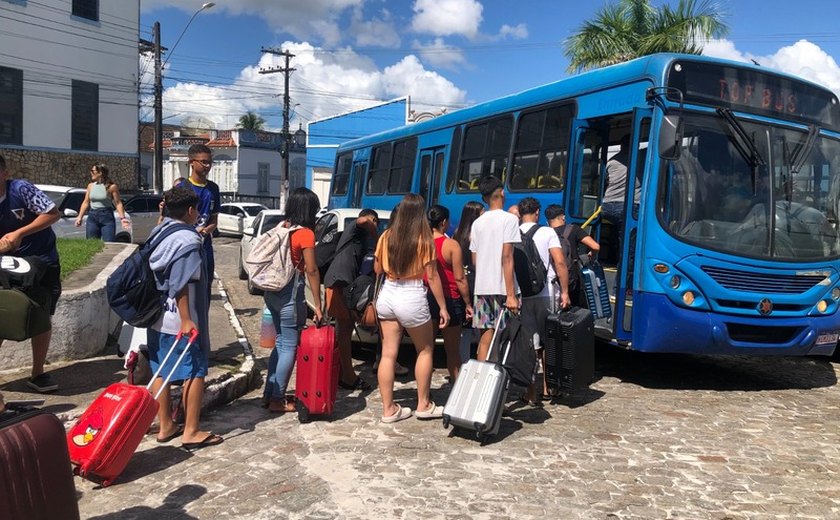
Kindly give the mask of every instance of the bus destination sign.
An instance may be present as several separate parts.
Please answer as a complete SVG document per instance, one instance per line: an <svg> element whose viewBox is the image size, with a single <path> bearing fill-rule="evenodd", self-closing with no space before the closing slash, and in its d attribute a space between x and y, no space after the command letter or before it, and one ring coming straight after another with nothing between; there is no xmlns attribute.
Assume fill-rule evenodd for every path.
<svg viewBox="0 0 840 520"><path fill-rule="evenodd" d="M840 129L840 107L834 95L830 91L820 89L809 84L773 74L735 67L701 62L681 61L673 63L668 75L667 85L682 91L685 102L726 107L736 110L810 123L826 128ZM678 102L678 97L669 91L668 98Z"/></svg>

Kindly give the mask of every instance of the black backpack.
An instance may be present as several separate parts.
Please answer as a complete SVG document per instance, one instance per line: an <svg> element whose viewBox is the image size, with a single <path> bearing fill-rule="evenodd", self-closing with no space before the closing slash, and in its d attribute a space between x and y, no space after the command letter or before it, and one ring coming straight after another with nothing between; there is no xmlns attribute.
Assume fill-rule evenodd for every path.
<svg viewBox="0 0 840 520"><path fill-rule="evenodd" d="M540 256L533 238L534 235L540 226L535 224L527 233L520 232L522 242L514 244L514 272L520 288L521 294L524 297L534 296L540 293L546 285L547 277L547 270Z"/></svg>
<svg viewBox="0 0 840 520"><path fill-rule="evenodd" d="M106 294L109 305L120 318L130 325L140 328L147 328L155 324L163 313L165 295L157 288L156 277L149 263L150 256L156 247L171 234L180 230L196 230L193 226L175 222L152 235L142 247L134 251L108 278L106 284Z"/></svg>

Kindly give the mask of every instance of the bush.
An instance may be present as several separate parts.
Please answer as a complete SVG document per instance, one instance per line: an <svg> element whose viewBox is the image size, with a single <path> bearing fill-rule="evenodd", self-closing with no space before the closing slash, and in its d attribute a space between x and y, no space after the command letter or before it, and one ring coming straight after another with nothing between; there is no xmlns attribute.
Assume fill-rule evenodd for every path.
<svg viewBox="0 0 840 520"><path fill-rule="evenodd" d="M99 239L83 239L57 238L57 246L60 258L61 272L62 281L72 272L89 264L94 255L104 249L104 242Z"/></svg>

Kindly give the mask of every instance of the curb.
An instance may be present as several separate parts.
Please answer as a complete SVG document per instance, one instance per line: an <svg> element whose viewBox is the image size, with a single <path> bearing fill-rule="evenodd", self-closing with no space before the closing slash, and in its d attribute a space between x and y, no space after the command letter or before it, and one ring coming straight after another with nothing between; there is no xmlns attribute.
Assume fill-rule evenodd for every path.
<svg viewBox="0 0 840 520"><path fill-rule="evenodd" d="M228 312L230 324L236 333L238 341L242 347L245 359L237 370L224 372L205 380L205 390L201 409L202 413L230 402L246 394L260 385L262 381L259 368L255 362L253 350L235 313L221 279L216 274L215 278L218 282L218 288L224 307ZM87 408L77 407L69 411L55 414L64 424L66 430L71 427ZM173 403L180 397L181 387L172 388Z"/></svg>

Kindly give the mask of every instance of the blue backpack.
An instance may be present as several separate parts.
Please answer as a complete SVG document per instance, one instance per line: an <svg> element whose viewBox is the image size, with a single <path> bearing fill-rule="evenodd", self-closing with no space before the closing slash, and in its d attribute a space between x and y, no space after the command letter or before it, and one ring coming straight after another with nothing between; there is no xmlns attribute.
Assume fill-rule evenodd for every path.
<svg viewBox="0 0 840 520"><path fill-rule="evenodd" d="M165 295L157 289L156 277L150 266L149 259L155 248L172 233L182 230L194 230L193 226L176 222L163 228L150 237L144 245L137 250L108 277L106 284L106 294L109 305L120 318L130 325L140 328L147 328L155 324L163 313Z"/></svg>

